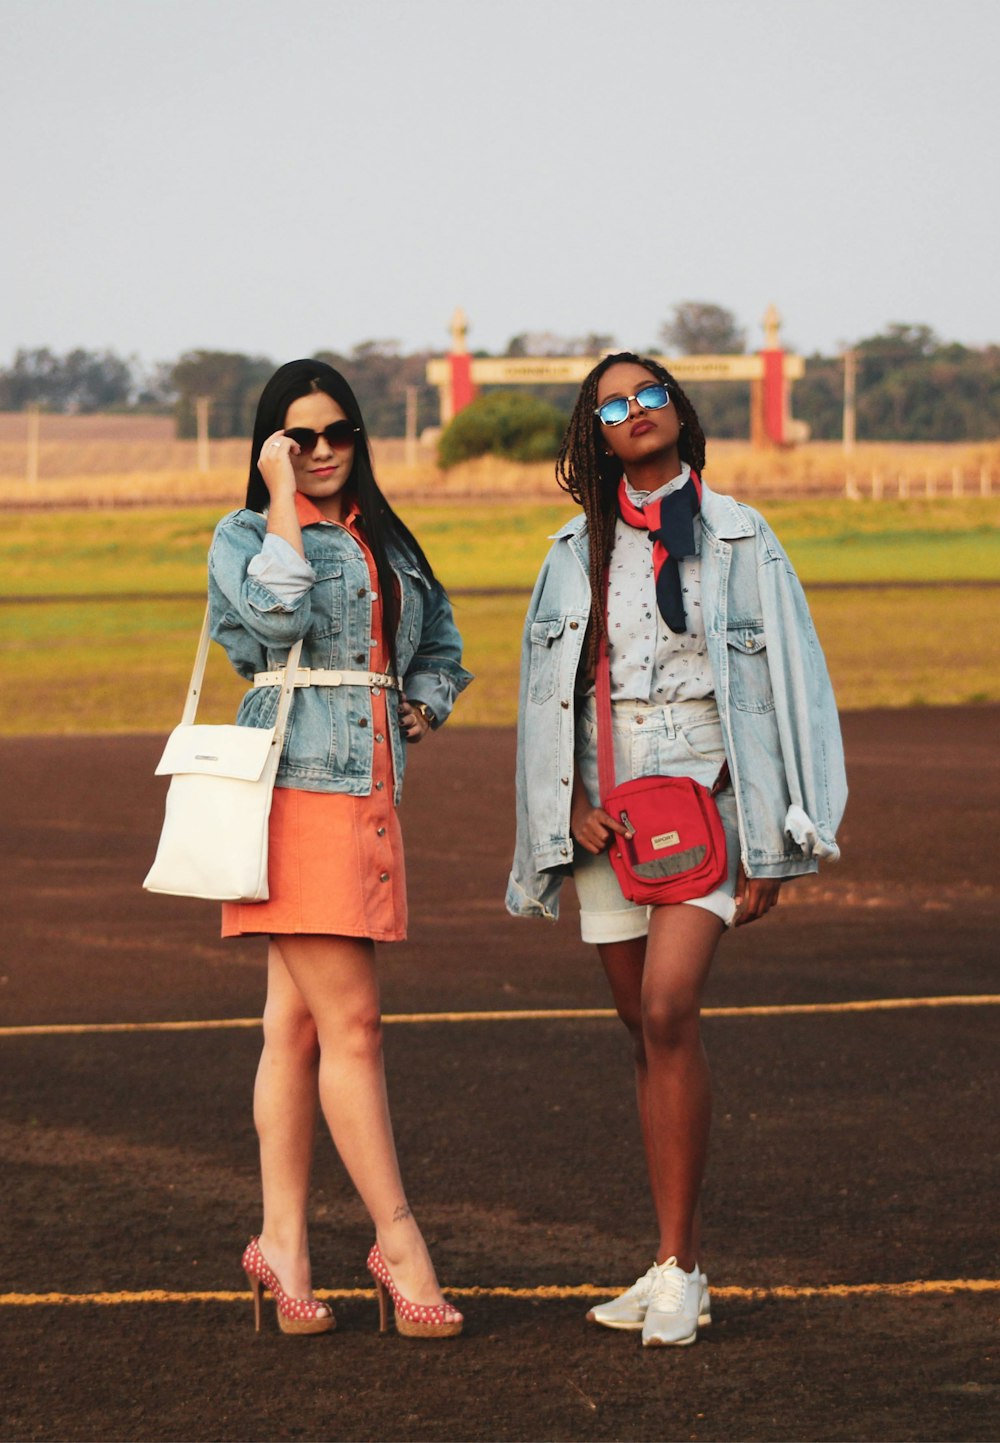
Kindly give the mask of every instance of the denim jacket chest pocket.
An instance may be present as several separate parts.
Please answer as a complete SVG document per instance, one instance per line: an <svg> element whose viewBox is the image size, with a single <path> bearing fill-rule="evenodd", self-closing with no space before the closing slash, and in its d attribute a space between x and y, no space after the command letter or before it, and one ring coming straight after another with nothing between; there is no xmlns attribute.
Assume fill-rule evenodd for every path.
<svg viewBox="0 0 1000 1443"><path fill-rule="evenodd" d="M566 623L565 616L533 621L530 628L531 647L528 691L531 702L543 704L553 695L558 681L559 649L555 644L563 633Z"/></svg>
<svg viewBox="0 0 1000 1443"><path fill-rule="evenodd" d="M741 712L766 713L774 710L774 701L767 655L766 639L762 619L748 621L732 622L727 629L726 637L729 671L729 694L732 705Z"/></svg>
<svg viewBox="0 0 1000 1443"><path fill-rule="evenodd" d="M397 633L397 648L400 653L399 661L401 669L405 669L411 656L419 647L423 628L425 579L413 566L394 557L392 563L400 581L399 591L400 615ZM406 662L402 660L406 650Z"/></svg>
<svg viewBox="0 0 1000 1443"><path fill-rule="evenodd" d="M343 627L344 595L344 571L342 559L326 556L308 558L317 578L313 586L312 603L313 622L311 630L315 638L324 637L340 632Z"/></svg>

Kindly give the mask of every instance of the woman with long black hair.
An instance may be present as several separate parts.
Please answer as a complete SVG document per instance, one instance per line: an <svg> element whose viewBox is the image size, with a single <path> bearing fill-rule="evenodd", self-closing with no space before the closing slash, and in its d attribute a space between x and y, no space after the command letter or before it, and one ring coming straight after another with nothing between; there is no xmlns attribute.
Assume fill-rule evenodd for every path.
<svg viewBox="0 0 1000 1443"><path fill-rule="evenodd" d="M694 407L672 375L653 359L621 352L601 360L583 384L559 457L556 473L583 512L559 531L536 584L526 620L522 656L517 775L517 843L506 903L514 915L556 917L561 881L571 872L579 899L583 940L596 944L618 1013L634 1041L638 1112L658 1230L654 1262L624 1294L591 1310L589 1320L612 1328L640 1331L644 1346L690 1344L711 1317L707 1279L700 1269L700 1199L711 1113L710 1079L700 1031L701 999L723 930L759 919L776 904L783 882L840 855L834 838L846 797L841 740L832 689L801 586L780 544L760 514L704 485L705 441ZM625 898L608 851L625 849L627 811L613 815L599 775L597 732L609 722L618 784L653 776L680 777L713 789L726 844L711 886L650 907ZM661 849L649 870L665 876L692 863L703 849L689 848L665 814L650 846ZM605 666L610 698L607 713L595 700L595 673Z"/></svg>
<svg viewBox="0 0 1000 1443"><path fill-rule="evenodd" d="M406 749L445 721L459 692L470 682L448 600L415 537L390 507L375 481L362 413L345 377L320 361L300 360L283 365L267 383L258 406L245 508L225 516L216 529L209 560L210 627L238 672L251 683L237 717L242 726L273 726L281 668L293 643L304 641L294 701L277 777L270 824L269 895L267 902L223 904L223 936L269 936L264 1042L253 1095L263 1184L263 1225L244 1251L243 1266L253 1289L258 1329L262 1289L271 1290L283 1332L318 1334L334 1327L333 1310L313 1296L307 1227L307 1202L318 1106L373 1223L376 1237L367 1262L378 1292L382 1327L391 1295L400 1334L443 1338L461 1332L462 1316L442 1296L429 1254L402 1187L386 1096L374 944L406 937L407 909L402 841L396 813Z"/></svg>

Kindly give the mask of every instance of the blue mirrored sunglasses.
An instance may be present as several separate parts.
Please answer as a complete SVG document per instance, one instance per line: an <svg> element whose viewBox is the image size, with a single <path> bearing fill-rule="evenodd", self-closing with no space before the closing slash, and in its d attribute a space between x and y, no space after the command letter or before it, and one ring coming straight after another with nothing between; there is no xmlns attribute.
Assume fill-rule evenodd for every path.
<svg viewBox="0 0 1000 1443"><path fill-rule="evenodd" d="M648 410L662 409L671 402L666 386L661 383L651 383L640 388L634 395L612 398L596 408L594 413L605 426L618 426L629 418L630 402L634 400L641 409Z"/></svg>

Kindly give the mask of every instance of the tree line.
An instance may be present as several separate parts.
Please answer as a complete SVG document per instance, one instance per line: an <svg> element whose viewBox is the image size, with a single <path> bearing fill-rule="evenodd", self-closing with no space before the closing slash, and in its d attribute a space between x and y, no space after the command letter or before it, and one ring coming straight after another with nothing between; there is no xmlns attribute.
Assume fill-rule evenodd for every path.
<svg viewBox="0 0 1000 1443"><path fill-rule="evenodd" d="M204 395L211 399L210 434L217 438L249 436L259 391L276 366L269 357L202 349L186 352L175 361L146 366L135 357L78 348L61 355L43 348L18 350L10 366L0 369L0 411L18 411L34 405L53 412L172 412L180 438L195 434L195 400ZM924 324L890 324L881 332L854 343L857 360L857 438L874 441L975 441L1000 436L1000 346L971 347L943 340ZM438 397L424 378L431 351L404 354L396 342L370 340L346 352L320 351L316 356L348 374L374 436L404 435L408 390L415 392L419 429L438 422ZM645 350L670 354L745 353L746 333L730 310L710 302L679 303ZM808 355L804 378L794 385L793 413L810 426L813 439L834 440L841 435L844 367L840 355ZM710 437L746 438L749 427L749 386L745 383L693 383L686 387ZM617 347L613 336L594 333L572 338L547 332L522 332L509 339L506 356L598 355ZM576 386L518 387L568 417L576 395Z"/></svg>

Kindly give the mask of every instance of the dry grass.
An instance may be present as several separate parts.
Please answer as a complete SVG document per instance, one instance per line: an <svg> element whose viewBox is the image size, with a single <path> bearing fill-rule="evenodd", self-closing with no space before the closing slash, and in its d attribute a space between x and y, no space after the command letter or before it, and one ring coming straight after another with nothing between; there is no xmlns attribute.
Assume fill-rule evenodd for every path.
<svg viewBox="0 0 1000 1443"><path fill-rule="evenodd" d="M244 440L211 441L209 472L197 470L196 442L174 440L172 418L141 416L41 416L38 482L27 483L27 417L0 413L0 501L7 507L76 504L115 506L154 501L237 504L245 485L249 443ZM754 451L744 442L710 442L707 475L714 488L750 499L781 496L852 494L892 497L925 495L980 494L984 489L1000 490L1000 443L969 444L860 444L848 459L838 443L813 443L787 451ZM394 498L515 497L558 499L552 462L524 465L486 456L444 472L437 467L433 450L420 445L414 463L408 465L404 440L388 439L374 442L376 467L387 494Z"/></svg>

